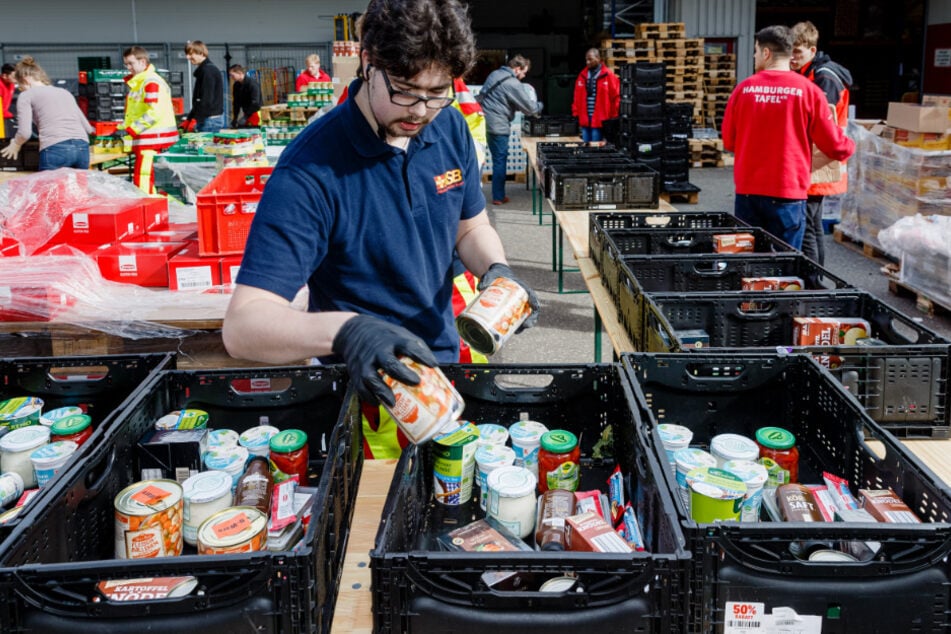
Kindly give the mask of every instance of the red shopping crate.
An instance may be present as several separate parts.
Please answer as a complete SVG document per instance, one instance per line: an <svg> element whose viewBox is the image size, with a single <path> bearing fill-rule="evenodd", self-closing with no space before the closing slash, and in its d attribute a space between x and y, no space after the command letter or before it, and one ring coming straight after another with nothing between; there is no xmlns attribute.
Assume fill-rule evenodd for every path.
<svg viewBox="0 0 951 634"><path fill-rule="evenodd" d="M243 253L251 223L268 178L273 171L273 167L234 167L224 169L198 193L196 202L198 221L199 254L204 255L223 255Z"/></svg>
<svg viewBox="0 0 951 634"><path fill-rule="evenodd" d="M173 111L175 115L180 115L184 114L184 99L181 97L172 97L171 101L173 106Z"/></svg>

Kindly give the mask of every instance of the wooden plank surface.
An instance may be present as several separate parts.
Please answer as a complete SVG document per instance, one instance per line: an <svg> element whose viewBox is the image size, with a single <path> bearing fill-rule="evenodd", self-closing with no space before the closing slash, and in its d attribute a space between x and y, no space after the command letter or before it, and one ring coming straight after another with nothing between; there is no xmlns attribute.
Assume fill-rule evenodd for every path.
<svg viewBox="0 0 951 634"><path fill-rule="evenodd" d="M397 460L365 460L351 526L331 632L335 634L370 634L373 625L372 612L371 578L369 552L373 547L388 489L393 478Z"/></svg>
<svg viewBox="0 0 951 634"><path fill-rule="evenodd" d="M636 351L625 329L619 320L617 307L616 303L602 283L600 275L594 263L589 257L578 258L578 266L591 296L594 306L601 318L603 328L609 339L616 354Z"/></svg>
<svg viewBox="0 0 951 634"><path fill-rule="evenodd" d="M568 242L572 253L576 259L589 257L589 249L588 242L590 230L589 225L589 216L591 212L596 212L600 210L559 210L549 199L548 203ZM609 210L609 213L643 213L649 215L661 212L674 212L678 209L666 201L660 199L658 209L623 209Z"/></svg>

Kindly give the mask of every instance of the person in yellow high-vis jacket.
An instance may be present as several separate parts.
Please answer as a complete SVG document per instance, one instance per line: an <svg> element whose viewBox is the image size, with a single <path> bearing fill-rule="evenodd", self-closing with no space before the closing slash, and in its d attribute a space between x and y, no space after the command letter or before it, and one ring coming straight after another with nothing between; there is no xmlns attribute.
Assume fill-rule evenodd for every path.
<svg viewBox="0 0 951 634"><path fill-rule="evenodd" d="M124 65L132 72L125 79L128 89L124 119L121 130L117 134L130 137L135 161L133 173L133 183L146 194L155 194L154 181L154 160L157 153L175 144L179 138L169 86L158 74L149 60L148 50L134 45L123 52Z"/></svg>

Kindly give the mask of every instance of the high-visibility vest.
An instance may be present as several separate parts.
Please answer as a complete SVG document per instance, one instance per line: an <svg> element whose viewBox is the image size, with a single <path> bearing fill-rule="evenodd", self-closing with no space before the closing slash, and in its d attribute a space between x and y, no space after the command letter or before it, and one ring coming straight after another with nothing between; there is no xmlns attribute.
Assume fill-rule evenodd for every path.
<svg viewBox="0 0 951 634"><path fill-rule="evenodd" d="M398 458L408 441L387 411L381 406L374 406L363 403L362 408L362 420L364 444L364 454L366 458ZM471 273L466 271L453 279L453 311L456 316L478 295L477 286L478 279ZM460 339L459 363L488 363L488 357L470 349L468 345Z"/></svg>
<svg viewBox="0 0 951 634"><path fill-rule="evenodd" d="M125 80L128 87L123 127L133 138L132 144L133 150L140 149L162 150L175 144L179 138L169 86L157 73L154 66L150 64L143 72L127 76Z"/></svg>
<svg viewBox="0 0 951 634"><path fill-rule="evenodd" d="M465 118L469 129L475 143L478 161L480 166L484 164L487 147L487 139L485 117L481 106L476 100L462 79L458 78L454 80L454 90L456 99L453 104Z"/></svg>

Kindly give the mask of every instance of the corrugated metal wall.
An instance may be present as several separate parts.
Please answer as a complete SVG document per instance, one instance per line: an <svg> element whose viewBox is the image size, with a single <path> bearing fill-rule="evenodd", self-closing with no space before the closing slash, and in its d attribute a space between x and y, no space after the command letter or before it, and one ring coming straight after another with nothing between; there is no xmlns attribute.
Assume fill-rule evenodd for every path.
<svg viewBox="0 0 951 634"><path fill-rule="evenodd" d="M668 0L668 21L685 23L688 37L736 38L737 70L737 80L740 81L752 74L753 38L755 28L756 0Z"/></svg>

